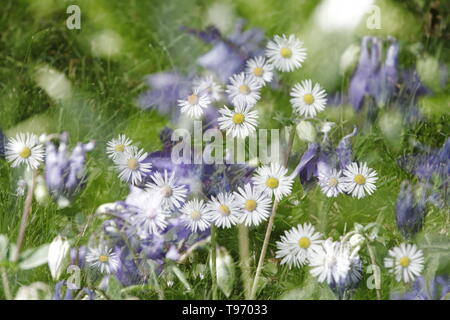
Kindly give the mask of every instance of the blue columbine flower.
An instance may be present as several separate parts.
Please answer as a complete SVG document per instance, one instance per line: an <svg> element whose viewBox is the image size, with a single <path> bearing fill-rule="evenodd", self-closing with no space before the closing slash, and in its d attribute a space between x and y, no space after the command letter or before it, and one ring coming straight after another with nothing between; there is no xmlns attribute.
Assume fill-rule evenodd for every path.
<svg viewBox="0 0 450 320"><path fill-rule="evenodd" d="M197 63L201 66L215 73L223 83L227 83L229 78L234 74L238 73L244 70L246 60L257 55L264 55L262 44L264 37L264 33L261 29L255 28L243 31L245 20L239 20L236 24L234 32L228 37L222 35L218 29L214 27L209 27L204 31L183 27L184 30L196 36L201 40L213 46L211 50L197 59Z"/></svg>
<svg viewBox="0 0 450 320"><path fill-rule="evenodd" d="M78 143L71 153L68 149L68 135L65 133L59 136L59 146L50 141L48 142L46 147L45 170L45 178L47 187L51 194L58 202L61 206L65 206L82 187L85 182L85 171L86 153L90 151L95 147L95 143L91 142L86 144Z"/></svg>
<svg viewBox="0 0 450 320"><path fill-rule="evenodd" d="M390 37L385 60L381 61L382 44L381 40L375 37L363 37L361 45L361 50L359 62L350 82L348 92L348 99L355 111L360 111L364 103L365 98L369 98L378 105L383 105L395 99L396 105L401 109L407 109L412 115L409 120L417 118L418 110L416 104L416 98L430 92L422 83L415 70L398 70L398 66L399 44L394 38Z"/></svg>
<svg viewBox="0 0 450 320"><path fill-rule="evenodd" d="M357 130L355 127L351 134L349 134L343 137L338 144L338 145L334 151L328 140L327 140L320 144L315 142L313 143L309 143L307 149L302 156L297 166L294 170L293 175L298 175L303 186L306 187L310 186L322 172L330 171L330 169L337 168L338 166L343 169L350 163L352 162L352 154L351 145L349 141L351 137L356 136Z"/></svg>
<svg viewBox="0 0 450 320"><path fill-rule="evenodd" d="M401 185L401 189L397 199L396 206L396 219L397 225L400 231L404 237L409 239L413 236L419 231L423 224L425 212L426 199L425 192L422 192L419 200L416 200L413 190L412 185L408 181L404 181Z"/></svg>
<svg viewBox="0 0 450 320"><path fill-rule="evenodd" d="M179 115L179 109L177 106L177 101L184 98L192 92L192 82L190 77L185 77L172 70L171 72L160 72L152 74L146 77L146 80L150 88L150 89L139 96L138 101L140 108L145 109L154 109L165 115L169 115L172 120L176 120Z"/></svg>
<svg viewBox="0 0 450 320"><path fill-rule="evenodd" d="M3 133L1 129L0 130L0 159L3 159L5 156L5 150L6 138Z"/></svg>

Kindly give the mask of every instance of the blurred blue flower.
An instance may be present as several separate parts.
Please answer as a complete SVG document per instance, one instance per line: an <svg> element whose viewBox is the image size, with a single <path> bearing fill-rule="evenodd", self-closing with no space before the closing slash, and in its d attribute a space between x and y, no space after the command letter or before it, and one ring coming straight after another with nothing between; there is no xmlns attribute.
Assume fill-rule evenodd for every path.
<svg viewBox="0 0 450 320"><path fill-rule="evenodd" d="M46 184L51 195L62 205L66 202L71 200L76 193L82 188L86 180L85 164L86 160L86 153L90 151L95 147L95 143L91 142L86 144L78 143L71 153L68 149L68 135L65 133L60 135L59 146L50 141L48 142L46 147L45 170L45 176Z"/></svg>
<svg viewBox="0 0 450 320"><path fill-rule="evenodd" d="M396 204L396 222L399 229L403 236L408 239L415 235L422 227L425 214L426 197L425 192L422 192L419 200L417 201L413 191L412 185L408 181L404 181L401 185L400 193L399 193Z"/></svg>
<svg viewBox="0 0 450 320"><path fill-rule="evenodd" d="M356 69L350 81L348 92L348 99L355 111L360 111L366 98L372 99L368 102L375 103L379 106L392 101L409 116L408 121L410 121L418 118L418 110L416 104L417 97L431 92L424 86L415 70L398 70L398 65L399 45L396 39L389 37L389 46L386 53L386 57L384 61L381 60L382 46L382 41L375 37L367 37L362 38L360 58Z"/></svg>
<svg viewBox="0 0 450 320"><path fill-rule="evenodd" d="M0 159L3 159L5 156L5 150L6 138L3 133L1 129L0 130Z"/></svg>
<svg viewBox="0 0 450 320"><path fill-rule="evenodd" d="M293 173L294 176L298 175L303 186L307 188L318 178L321 172L325 172L331 169L340 167L342 169L352 161L352 151L349 139L357 134L357 127L352 132L342 138L334 150L327 139L320 144L318 143L309 143L307 149L302 156L298 164Z"/></svg>
<svg viewBox="0 0 450 320"><path fill-rule="evenodd" d="M244 70L246 60L255 56L264 54L262 43L264 39L264 32L258 28L252 28L243 32L245 21L241 19L236 24L234 32L228 37L222 35L218 29L214 27L209 27L204 31L183 27L185 31L196 36L201 40L213 46L211 50L197 59L197 63L201 66L215 73L223 83L227 83L229 78L234 74Z"/></svg>
<svg viewBox="0 0 450 320"><path fill-rule="evenodd" d="M139 96L138 101L140 108L145 109L154 109L160 112L161 114L170 116L171 120L176 120L179 115L178 100L184 98L192 92L192 83L190 78L182 76L176 72L157 72L146 77L146 80L150 88L150 89Z"/></svg>

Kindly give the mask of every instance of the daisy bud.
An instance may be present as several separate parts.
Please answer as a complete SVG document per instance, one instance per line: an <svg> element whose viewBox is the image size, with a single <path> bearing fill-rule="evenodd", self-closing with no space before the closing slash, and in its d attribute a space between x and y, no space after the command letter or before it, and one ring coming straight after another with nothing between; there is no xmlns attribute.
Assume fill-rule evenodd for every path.
<svg viewBox="0 0 450 320"><path fill-rule="evenodd" d="M63 237L57 236L52 242L49 247L48 256L48 263L51 274L54 280L58 280L61 275L69 263L70 253L70 245L68 241Z"/></svg>
<svg viewBox="0 0 450 320"><path fill-rule="evenodd" d="M360 247L363 244L365 240L363 236L357 233L352 236L351 236L349 240L349 244L350 244L352 248Z"/></svg>
<svg viewBox="0 0 450 320"><path fill-rule="evenodd" d="M314 126L311 122L307 121L300 121L296 128L299 138L307 142L315 142L317 134L316 130Z"/></svg>

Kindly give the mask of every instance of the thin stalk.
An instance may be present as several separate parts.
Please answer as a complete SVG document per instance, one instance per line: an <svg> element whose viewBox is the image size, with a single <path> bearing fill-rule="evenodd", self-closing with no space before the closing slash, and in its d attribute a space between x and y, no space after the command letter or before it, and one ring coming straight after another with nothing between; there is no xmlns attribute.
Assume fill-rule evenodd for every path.
<svg viewBox="0 0 450 320"><path fill-rule="evenodd" d="M22 218L16 243L16 248L12 260L13 262L17 262L19 258L20 251L23 244L26 229L28 222L29 216L31 212L32 208L32 203L35 185L35 177L36 173L33 171L31 186L28 188L26 196L22 214Z"/></svg>
<svg viewBox="0 0 450 320"><path fill-rule="evenodd" d="M11 300L13 299L9 284L8 277L8 276L4 267L0 267L1 272L3 289L5 296L7 300Z"/></svg>
<svg viewBox="0 0 450 320"><path fill-rule="evenodd" d="M252 278L250 270L250 264L249 241L249 233L248 229L245 225L241 224L238 227L239 249L240 260L241 276L244 287L244 293L245 299L249 300L252 287Z"/></svg>
<svg viewBox="0 0 450 320"><path fill-rule="evenodd" d="M254 300L255 298L260 275L264 264L264 260L266 255L271 233L273 228L275 218L279 202L275 199L274 201L271 214L267 227L263 244L256 271L250 296L250 300ZM287 151L285 157L284 162L284 166L287 167L288 162L289 158L292 148L294 140L295 134L295 128L291 128L289 135Z"/></svg>
<svg viewBox="0 0 450 320"><path fill-rule="evenodd" d="M212 299L217 301L218 297L217 274L216 259L217 252L216 251L216 228L213 224L211 227L211 266L212 272L211 270L212 284Z"/></svg>

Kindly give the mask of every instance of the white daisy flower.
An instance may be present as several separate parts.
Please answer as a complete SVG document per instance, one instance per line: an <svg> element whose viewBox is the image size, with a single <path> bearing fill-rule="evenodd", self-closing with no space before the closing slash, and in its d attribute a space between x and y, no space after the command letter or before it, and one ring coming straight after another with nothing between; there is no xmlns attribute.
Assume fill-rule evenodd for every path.
<svg viewBox="0 0 450 320"><path fill-rule="evenodd" d="M288 39L284 34L281 36L275 35L273 40L269 41L266 47L266 55L268 58L268 62L272 64L275 68L283 72L290 72L296 69L301 67L307 55L306 50L303 46L303 42L297 39L294 35L290 35Z"/></svg>
<svg viewBox="0 0 450 320"><path fill-rule="evenodd" d="M196 90L200 93L204 93L209 97L211 101L216 101L221 100L223 91L222 87L215 81L212 75L209 75L204 77L195 79L193 89L194 87L194 91Z"/></svg>
<svg viewBox="0 0 450 320"><path fill-rule="evenodd" d="M261 190L254 187L249 183L244 186L244 188L238 187L238 192L235 192L235 197L240 206L242 211L242 215L240 217L240 223L244 224L247 226L257 226L262 222L267 220L271 213L271 198L265 193Z"/></svg>
<svg viewBox="0 0 450 320"><path fill-rule="evenodd" d="M227 87L226 91L229 95L230 99L234 105L241 105L250 107L254 105L260 98L260 94L261 84L253 77L249 77L244 74L246 73L234 74L230 79L230 83Z"/></svg>
<svg viewBox="0 0 450 320"><path fill-rule="evenodd" d="M273 75L273 66L266 61L264 57L260 56L248 60L246 64L246 72L247 76L255 78L260 85L265 85L266 81L268 83L272 81Z"/></svg>
<svg viewBox="0 0 450 320"><path fill-rule="evenodd" d="M310 273L317 278L319 282L327 282L329 285L334 284L342 284L346 279L351 266L352 260L353 258L347 246L342 245L340 242L335 242L329 239L321 243L319 247L310 251L309 258Z"/></svg>
<svg viewBox="0 0 450 320"><path fill-rule="evenodd" d="M129 148L132 144L132 140L128 139L124 134L118 136L118 137L111 140L107 143L107 153L109 157L113 160L117 160L119 157L123 157L127 148Z"/></svg>
<svg viewBox="0 0 450 320"><path fill-rule="evenodd" d="M153 182L146 185L149 189L153 190L162 195L162 205L167 207L172 210L179 208L183 205L187 194L187 188L183 185L176 185L175 172L174 170L169 177L167 170L164 170L164 177L160 172L156 172L152 177Z"/></svg>
<svg viewBox="0 0 450 320"><path fill-rule="evenodd" d="M292 105L295 112L302 116L307 117L315 117L317 113L325 109L327 101L325 89L324 91L318 83L313 85L311 80L305 80L300 83L296 84L291 91L291 96L293 97L290 101Z"/></svg>
<svg viewBox="0 0 450 320"><path fill-rule="evenodd" d="M343 178L344 186L346 192L359 199L364 197L366 191L370 196L376 189L375 183L378 179L376 171L372 169L367 167L366 163L357 163L353 162L348 165L343 172L344 176Z"/></svg>
<svg viewBox="0 0 450 320"><path fill-rule="evenodd" d="M304 265L308 262L308 258L311 251L319 248L323 240L321 240L322 235L314 230L316 229L311 224L307 223L302 225L300 223L298 226L286 231L282 237L281 235L281 241L276 242L277 248L276 257L282 259L281 264L287 264L291 268L292 266L296 267L300 267Z"/></svg>
<svg viewBox="0 0 450 320"><path fill-rule="evenodd" d="M92 267L99 269L100 272L106 274L110 274L114 273L118 270L120 262L119 257L112 249L104 245L101 245L97 248L90 248L86 256L86 260L90 265Z"/></svg>
<svg viewBox="0 0 450 320"><path fill-rule="evenodd" d="M168 208L162 205L163 197L160 193L150 190L144 191L140 190L136 190L135 193L128 197L126 201L129 205L133 206L136 210L136 214L135 214L129 218L130 222L133 226L138 236L145 238L153 234L158 234L165 229L168 223L167 220L169 217L169 212Z"/></svg>
<svg viewBox="0 0 450 320"><path fill-rule="evenodd" d="M339 171L335 169L332 169L319 173L319 184L323 193L328 197L335 197L339 194L345 192L344 185L340 169Z"/></svg>
<svg viewBox="0 0 450 320"><path fill-rule="evenodd" d="M185 224L187 225L192 232L197 232L198 229L201 232L205 230L209 227L210 223L208 213L206 207L203 200L194 199L187 202L181 210Z"/></svg>
<svg viewBox="0 0 450 320"><path fill-rule="evenodd" d="M207 208L209 216L212 222L218 227L224 228L228 228L239 223L240 216L242 213L239 204L232 193L219 193L216 197L212 196L210 201L207 204Z"/></svg>
<svg viewBox="0 0 450 320"><path fill-rule="evenodd" d="M33 134L28 133L24 134L20 132L16 137L10 138L8 142L5 147L5 153L6 159L10 162L12 167L16 167L20 166L24 164L29 168L33 169L37 169L40 164L44 158L44 146L40 144L37 136Z"/></svg>
<svg viewBox="0 0 450 320"><path fill-rule="evenodd" d="M211 101L206 93L200 93L198 89L194 89L192 94L188 96L185 100L178 100L178 106L181 107L181 112L186 113L189 117L194 118L198 118L202 116L205 109L210 105Z"/></svg>
<svg viewBox="0 0 450 320"><path fill-rule="evenodd" d="M418 276L420 275L424 267L424 259L422 250L418 249L416 245L412 244L406 244L402 243L401 245L392 249L388 253L389 257L386 257L384 261L385 267L390 269L395 275L395 277L398 282L403 281L406 283L414 280Z"/></svg>
<svg viewBox="0 0 450 320"><path fill-rule="evenodd" d="M150 171L151 167L152 167L151 163L144 162L148 154L142 150L135 147L128 147L123 157L118 158L117 161L116 166L119 171L119 178L124 181L131 184L135 185L139 183L143 180L143 176Z"/></svg>
<svg viewBox="0 0 450 320"><path fill-rule="evenodd" d="M289 195L292 192L293 178L287 175L287 169L277 163L271 163L271 166L265 166L261 167L256 170L256 175L253 179L255 186L262 190L271 196L274 195L276 200L279 201L285 196Z"/></svg>
<svg viewBox="0 0 450 320"><path fill-rule="evenodd" d="M227 106L219 110L219 111L222 116L218 118L218 122L221 130L226 130L226 134L233 137L244 138L254 134L256 130L258 116L258 112L247 107L242 105L237 105L234 110L230 110Z"/></svg>

